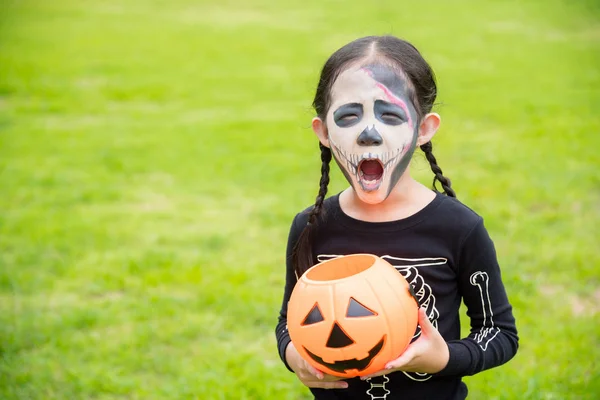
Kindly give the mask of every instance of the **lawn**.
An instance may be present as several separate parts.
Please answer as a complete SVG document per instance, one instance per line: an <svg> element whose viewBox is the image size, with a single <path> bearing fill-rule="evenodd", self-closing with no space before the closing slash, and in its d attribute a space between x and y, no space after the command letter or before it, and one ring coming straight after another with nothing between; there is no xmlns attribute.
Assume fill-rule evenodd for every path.
<svg viewBox="0 0 600 400"><path fill-rule="evenodd" d="M390 1L144 0L4 0L0 8L0 399L309 399L308 391L279 362L273 333L283 291L285 242L293 214L313 202L318 188L319 162L316 140L310 129L311 103L320 68L330 53L350 40L363 35L391 33L411 40L431 63L438 76L442 127L434 141L435 153L445 174L451 178L460 199L482 215L496 244L504 279L517 318L521 348L509 364L466 379L473 399L600 399L600 155L600 7L596 1ZM432 176L420 153L411 166L419 180L429 183ZM330 194L345 188L344 176L335 171Z"/></svg>

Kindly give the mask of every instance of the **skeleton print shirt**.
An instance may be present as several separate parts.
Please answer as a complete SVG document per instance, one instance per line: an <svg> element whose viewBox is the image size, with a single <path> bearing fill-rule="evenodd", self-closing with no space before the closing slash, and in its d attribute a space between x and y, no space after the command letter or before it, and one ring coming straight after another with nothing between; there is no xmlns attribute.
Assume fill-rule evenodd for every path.
<svg viewBox="0 0 600 400"><path fill-rule="evenodd" d="M434 200L423 209L410 217L398 221L375 223L356 220L342 212L339 203L339 194L325 200L325 216L320 222L314 238L314 264L343 254L368 253L378 255L393 265L413 287L421 307L425 308L429 319L448 343L450 358L446 368L435 374L397 372L363 381L357 378L347 380L349 387L345 389L310 389L318 400L339 399L365 400L384 399L465 399L468 390L461 378L505 363L515 355L518 345L518 339L515 321L502 281L494 246L485 228L481 217L454 198L437 194ZM296 215L292 224L288 241L286 284L276 334L280 356L285 364L285 350L290 340L286 325L287 304L297 279L291 261L291 251L307 221L308 214L306 210ZM468 337L461 338L459 310L462 300L466 306L471 328ZM418 328L413 339L417 339L420 333Z"/></svg>

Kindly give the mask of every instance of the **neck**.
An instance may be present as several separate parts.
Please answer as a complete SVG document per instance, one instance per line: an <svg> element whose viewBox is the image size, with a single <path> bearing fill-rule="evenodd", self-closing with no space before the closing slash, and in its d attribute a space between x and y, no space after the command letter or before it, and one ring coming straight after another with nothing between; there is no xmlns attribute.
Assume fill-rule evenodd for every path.
<svg viewBox="0 0 600 400"><path fill-rule="evenodd" d="M435 193L418 182L413 179L407 171L406 171L389 195L383 202L376 204L369 204L362 201L351 187L345 190L340 196L340 205L345 213L356 219L371 222L381 222L392 221L404 218L414 214L423 208L435 198Z"/></svg>

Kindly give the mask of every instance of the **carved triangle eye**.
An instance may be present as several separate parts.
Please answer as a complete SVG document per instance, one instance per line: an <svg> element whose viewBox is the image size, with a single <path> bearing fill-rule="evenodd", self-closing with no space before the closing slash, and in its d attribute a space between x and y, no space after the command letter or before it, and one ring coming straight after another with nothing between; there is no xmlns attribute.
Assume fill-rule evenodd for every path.
<svg viewBox="0 0 600 400"><path fill-rule="evenodd" d="M324 319L320 310L317 303L315 303L315 304L302 323L302 326L314 324L323 321Z"/></svg>
<svg viewBox="0 0 600 400"><path fill-rule="evenodd" d="M346 317L358 317L375 316L379 314L371 310L353 298L351 296L350 299L346 315Z"/></svg>

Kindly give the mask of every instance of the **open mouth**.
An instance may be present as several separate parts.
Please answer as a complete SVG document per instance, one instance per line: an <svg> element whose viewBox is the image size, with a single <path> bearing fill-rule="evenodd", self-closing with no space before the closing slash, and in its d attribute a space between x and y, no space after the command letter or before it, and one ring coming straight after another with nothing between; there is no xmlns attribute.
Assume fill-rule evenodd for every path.
<svg viewBox="0 0 600 400"><path fill-rule="evenodd" d="M384 170L384 166L382 162L378 159L363 159L358 166L358 178L359 182L363 189L368 192L377 190L381 184L383 176Z"/></svg>
<svg viewBox="0 0 600 400"><path fill-rule="evenodd" d="M385 341L385 334L380 341L369 351L367 357L360 359L355 358L348 360L341 360L330 363L326 362L320 357L311 352L304 347L304 348L312 359L320 364L325 366L330 369L342 373L346 371L354 369L360 371L365 369L369 366L373 359L382 349Z"/></svg>
<svg viewBox="0 0 600 400"><path fill-rule="evenodd" d="M353 175L363 191L370 192L375 191L379 189L386 175L386 171L393 168L405 153L408 148L407 144L392 151L380 153L367 152L360 154L343 151L330 137L333 148L338 156L337 160L343 164L349 175Z"/></svg>

